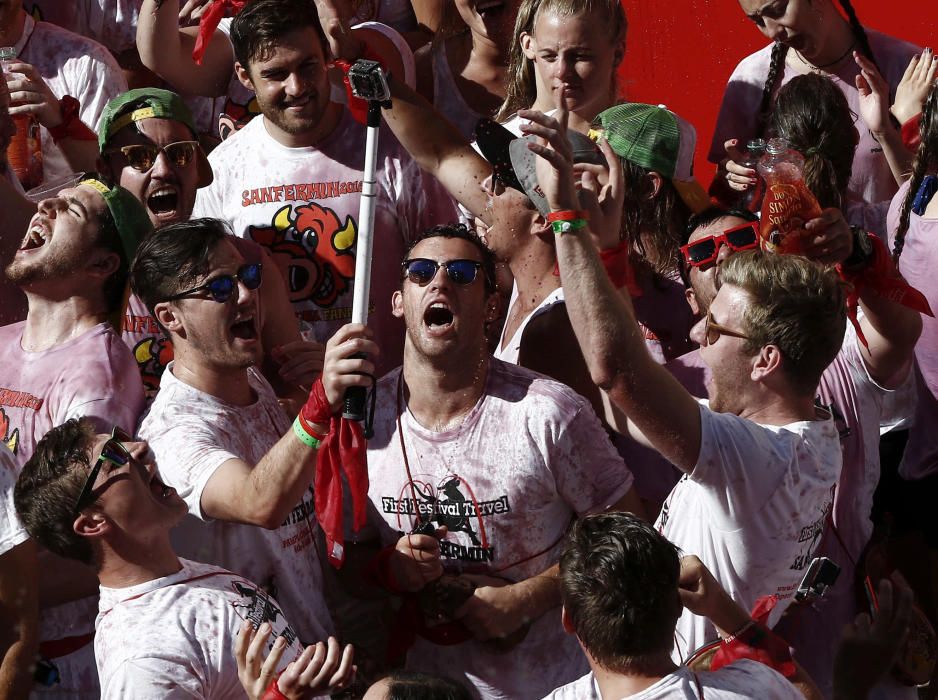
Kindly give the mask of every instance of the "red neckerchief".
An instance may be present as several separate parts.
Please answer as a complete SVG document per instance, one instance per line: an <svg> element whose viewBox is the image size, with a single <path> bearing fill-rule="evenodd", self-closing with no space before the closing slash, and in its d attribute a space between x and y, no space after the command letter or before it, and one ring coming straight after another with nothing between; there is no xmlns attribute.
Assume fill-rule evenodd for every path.
<svg viewBox="0 0 938 700"><path fill-rule="evenodd" d="M197 64L201 65L204 54L211 38L225 14L230 8L232 16L237 15L250 0L214 0L200 18L198 33L191 57Z"/></svg>
<svg viewBox="0 0 938 700"><path fill-rule="evenodd" d="M643 296L643 291L635 276L629 255L629 247L624 240L616 247L599 251L603 266L610 280L617 289L627 288L631 298L637 298ZM555 263L553 275L560 277L559 264Z"/></svg>
<svg viewBox="0 0 938 700"><path fill-rule="evenodd" d="M860 292L865 288L871 288L882 297L929 316L934 316L927 299L922 293L907 283L901 276L895 266L884 242L874 234L870 233L869 238L873 248L873 254L869 265L857 272L846 271L841 265L837 265L838 274L851 285L847 300L848 315L864 347L868 347L857 318L857 313Z"/></svg>
<svg viewBox="0 0 938 700"><path fill-rule="evenodd" d="M753 608L751 616L755 623L736 636L724 640L715 653L709 671L715 671L740 659L749 659L757 661L776 670L787 678L793 677L797 671L787 642L764 625L778 601L778 597L773 595L759 598Z"/></svg>
<svg viewBox="0 0 938 700"><path fill-rule="evenodd" d="M317 519L324 532L329 562L336 568L341 568L344 561L343 498L342 479L340 475L345 474L349 487L353 508L353 529L357 532L366 524L369 483L366 452L367 444L360 422L333 416L320 378L313 384L309 399L300 412L306 422L330 425L330 430L322 440L317 453L317 464L314 482L314 505Z"/></svg>

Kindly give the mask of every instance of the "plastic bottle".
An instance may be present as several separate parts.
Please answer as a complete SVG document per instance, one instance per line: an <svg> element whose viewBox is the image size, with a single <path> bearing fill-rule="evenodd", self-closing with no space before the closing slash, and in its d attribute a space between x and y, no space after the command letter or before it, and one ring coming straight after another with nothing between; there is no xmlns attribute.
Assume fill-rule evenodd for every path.
<svg viewBox="0 0 938 700"><path fill-rule="evenodd" d="M765 192L765 183L763 179L757 176L755 185L743 192L736 204L736 208L747 210L757 214L760 212ZM740 164L748 168L756 169L759 161L766 151L766 142L762 139L753 139L747 142L748 158Z"/></svg>
<svg viewBox="0 0 938 700"><path fill-rule="evenodd" d="M24 189L28 190L38 186L42 183L43 173L40 126L38 120L33 115L17 115L12 117L16 130L7 149L7 159ZM16 61L16 47L0 47L0 65L4 74L9 73L9 65Z"/></svg>
<svg viewBox="0 0 938 700"><path fill-rule="evenodd" d="M760 241L763 249L779 253L801 253L803 249L804 223L821 215L821 209L816 199L804 184L803 177L804 158L783 139L770 139L766 146L766 151L757 165L757 170L765 182L766 190L761 210Z"/></svg>

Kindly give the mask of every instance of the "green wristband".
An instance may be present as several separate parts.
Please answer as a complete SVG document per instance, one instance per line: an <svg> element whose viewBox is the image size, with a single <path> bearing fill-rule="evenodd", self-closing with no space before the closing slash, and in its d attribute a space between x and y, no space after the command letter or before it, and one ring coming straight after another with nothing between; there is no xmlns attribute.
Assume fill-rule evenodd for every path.
<svg viewBox="0 0 938 700"><path fill-rule="evenodd" d="M577 231L586 227L588 222L584 219L572 219L570 220L566 220L554 221L551 223L552 229L555 234L563 234Z"/></svg>
<svg viewBox="0 0 938 700"><path fill-rule="evenodd" d="M308 434L302 425L298 416L293 423L293 431L297 438L306 445L311 448L318 449L322 441Z"/></svg>

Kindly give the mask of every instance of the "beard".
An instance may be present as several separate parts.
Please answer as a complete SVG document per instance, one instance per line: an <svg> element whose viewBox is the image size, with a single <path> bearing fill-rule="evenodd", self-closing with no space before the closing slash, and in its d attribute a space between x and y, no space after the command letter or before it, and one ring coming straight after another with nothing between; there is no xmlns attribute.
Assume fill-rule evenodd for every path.
<svg viewBox="0 0 938 700"><path fill-rule="evenodd" d="M4 272L7 280L21 287L32 284L66 276L75 270L75 263L56 251L37 260L15 258L5 267Z"/></svg>

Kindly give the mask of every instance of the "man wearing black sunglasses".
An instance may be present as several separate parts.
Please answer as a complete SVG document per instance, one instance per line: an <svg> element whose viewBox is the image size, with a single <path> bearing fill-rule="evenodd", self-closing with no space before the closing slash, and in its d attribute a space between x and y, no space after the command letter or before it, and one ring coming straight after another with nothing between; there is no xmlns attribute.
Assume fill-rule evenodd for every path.
<svg viewBox="0 0 938 700"><path fill-rule="evenodd" d="M270 385L255 368L259 317L257 290L267 269L244 260L220 221L196 218L187 224L184 234L175 226L160 228L142 244L132 270L134 289L172 340L176 356L163 374L160 389L139 430L154 451L163 478L180 492L193 516L180 525L177 551L233 570L274 590L302 640L324 639L334 626L324 598L322 563L317 550L318 527L312 490L320 443L330 431L329 418L338 409L346 387L371 385L372 362L350 357L361 350L374 356L377 348L359 326L344 328L327 345L321 381L315 382L308 404L325 405L326 419L297 418L292 428Z"/></svg>
<svg viewBox="0 0 938 700"><path fill-rule="evenodd" d="M378 381L373 437L369 442L369 498L380 520L381 541L390 548L403 536L419 537L436 532L444 576L425 576L413 590L422 590L419 615L404 616L394 626L417 638L406 659L410 668L456 677L474 685L481 697L538 697L584 673L583 658L559 624L556 568L562 539L573 517L602 510L636 510L639 506L631 490L631 476L587 402L563 384L489 356L483 331L494 310L494 259L476 235L461 225L436 226L419 237L402 262L400 289L392 296L392 310L406 325L404 365ZM392 579L388 589L400 594Z"/></svg>
<svg viewBox="0 0 938 700"><path fill-rule="evenodd" d="M135 697L170 697L180 694L208 699L242 697L238 669L232 651L248 623L261 631L282 654L279 669L298 658L309 680L320 674L324 677L317 687L298 687L295 698L307 698L341 689L351 678L352 649L342 650L334 639L322 638L321 656L313 660L314 647L302 659L303 647L289 618L274 595L251 581L216 566L179 558L171 545L170 530L186 515L186 502L161 480L146 443L116 427L108 434L97 434L91 420L73 418L47 432L20 474L14 492L15 507L28 533L44 546L62 556L93 566L100 584L100 602L94 640L100 696L106 700Z"/></svg>

